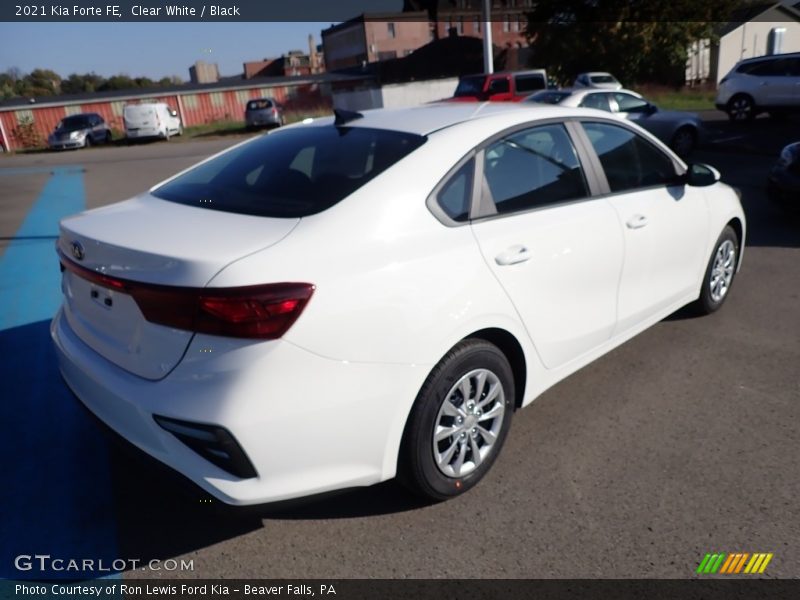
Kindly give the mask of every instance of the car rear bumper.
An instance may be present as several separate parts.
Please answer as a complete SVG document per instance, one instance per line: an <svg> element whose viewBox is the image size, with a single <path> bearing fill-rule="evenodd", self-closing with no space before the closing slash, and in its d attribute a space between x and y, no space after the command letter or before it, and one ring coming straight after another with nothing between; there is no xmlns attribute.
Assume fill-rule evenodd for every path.
<svg viewBox="0 0 800 600"><path fill-rule="evenodd" d="M323 358L285 341L252 342L196 335L182 363L164 379L156 382L139 378L104 359L78 339L60 310L50 327L64 381L87 408L114 431L140 449L175 470L218 499L233 506L274 502L345 488L368 485L391 478L395 474L398 450L409 409L428 371L421 366L354 363ZM203 458L156 422L155 415L193 423L222 427L232 435L256 470L258 476L241 479Z"/></svg>
<svg viewBox="0 0 800 600"><path fill-rule="evenodd" d="M141 139L146 138L155 138L157 137L162 138L166 137L166 129L150 128L139 128L137 129L126 129L125 134L127 138Z"/></svg>

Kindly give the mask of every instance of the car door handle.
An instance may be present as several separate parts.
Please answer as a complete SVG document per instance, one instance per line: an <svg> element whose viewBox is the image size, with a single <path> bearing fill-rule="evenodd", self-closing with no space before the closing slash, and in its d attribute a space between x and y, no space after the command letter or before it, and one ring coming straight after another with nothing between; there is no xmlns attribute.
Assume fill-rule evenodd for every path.
<svg viewBox="0 0 800 600"><path fill-rule="evenodd" d="M532 255L526 247L522 245L516 245L510 247L505 251L495 257L495 261L498 265L503 266L513 265L524 262L530 259Z"/></svg>
<svg viewBox="0 0 800 600"><path fill-rule="evenodd" d="M627 227L630 229L636 229L641 228L647 225L648 221L647 217L645 215L637 214L630 218L626 223Z"/></svg>

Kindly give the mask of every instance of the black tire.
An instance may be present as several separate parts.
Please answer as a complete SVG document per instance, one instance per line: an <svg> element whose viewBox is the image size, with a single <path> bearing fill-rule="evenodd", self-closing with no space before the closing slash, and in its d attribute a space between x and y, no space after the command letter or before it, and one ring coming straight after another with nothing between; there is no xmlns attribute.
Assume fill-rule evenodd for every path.
<svg viewBox="0 0 800 600"><path fill-rule="evenodd" d="M730 121L749 121L755 118L756 114L756 107L753 98L746 94L737 94L729 100L726 108Z"/></svg>
<svg viewBox="0 0 800 600"><path fill-rule="evenodd" d="M85 138L84 147L84 148L88 148L92 146L93 144L92 140L91 135L87 134Z"/></svg>
<svg viewBox="0 0 800 600"><path fill-rule="evenodd" d="M690 155L695 149L697 142L697 132L692 126L683 126L676 131L670 143L670 147L682 158Z"/></svg>
<svg viewBox="0 0 800 600"><path fill-rule="evenodd" d="M111 131L106 131L106 133L104 143L109 144L112 142L112 135Z"/></svg>
<svg viewBox="0 0 800 600"><path fill-rule="evenodd" d="M740 251L740 242L733 228L728 224L723 230L715 245L704 274L700 296L694 306L700 314L710 314L718 310L723 304L729 295L736 273ZM729 273L729 278L720 296L721 288L715 286L716 277L721 277L721 267L724 267L724 273ZM727 244L732 244L733 254L730 260L722 260L726 254L726 249L731 247Z"/></svg>
<svg viewBox="0 0 800 600"><path fill-rule="evenodd" d="M413 492L429 500L439 501L460 495L475 486L489 470L500 452L509 430L515 404L514 376L507 358L496 346L483 340L469 339L458 343L432 370L418 394L407 423L400 452L398 474L399 481ZM436 443L438 448L458 447L449 460L443 460L444 466L440 467L434 454L434 436L437 426L445 422L458 432ZM487 398L499 383L500 391L483 406L474 400ZM445 415L443 405L450 402L450 410L458 411L459 417ZM446 474L443 469L452 469L461 457L460 473ZM455 386L469 375L465 385L468 398ZM482 388L478 394L479 377L486 373ZM475 461L473 447L486 451L477 453L480 460ZM488 417L488 413L498 413L495 418ZM444 456L449 452L440 450Z"/></svg>

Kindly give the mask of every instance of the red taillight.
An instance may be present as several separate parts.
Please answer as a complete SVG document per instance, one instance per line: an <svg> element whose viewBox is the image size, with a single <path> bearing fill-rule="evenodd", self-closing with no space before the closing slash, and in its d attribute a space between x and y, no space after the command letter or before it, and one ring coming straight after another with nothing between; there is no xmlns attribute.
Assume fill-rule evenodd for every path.
<svg viewBox="0 0 800 600"><path fill-rule="evenodd" d="M81 266L68 259L59 251L62 266L82 278L98 285L126 293L132 297L147 321L179 329L220 336L248 338L279 339L299 317L315 289L311 283L278 283L230 288L199 288L177 287L137 282L104 275Z"/></svg>

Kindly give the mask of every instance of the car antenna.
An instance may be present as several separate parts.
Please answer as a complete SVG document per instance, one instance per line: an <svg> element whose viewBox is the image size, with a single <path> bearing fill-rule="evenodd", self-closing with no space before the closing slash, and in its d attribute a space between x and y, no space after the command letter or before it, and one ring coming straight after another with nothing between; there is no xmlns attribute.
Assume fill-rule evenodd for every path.
<svg viewBox="0 0 800 600"><path fill-rule="evenodd" d="M359 112L346 110L342 109L334 109L335 120L334 121L334 125L338 127L344 125L349 122L358 119L363 118L363 114Z"/></svg>

